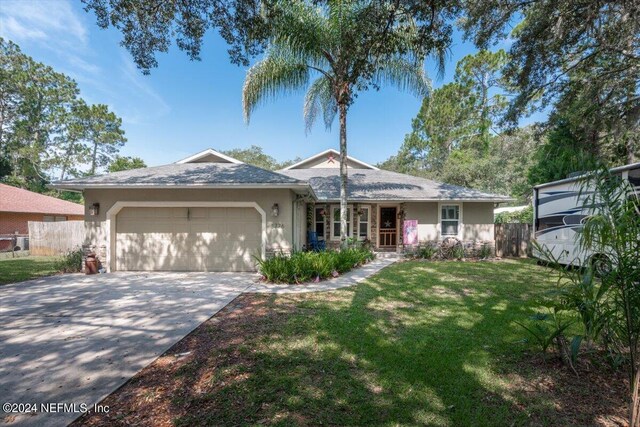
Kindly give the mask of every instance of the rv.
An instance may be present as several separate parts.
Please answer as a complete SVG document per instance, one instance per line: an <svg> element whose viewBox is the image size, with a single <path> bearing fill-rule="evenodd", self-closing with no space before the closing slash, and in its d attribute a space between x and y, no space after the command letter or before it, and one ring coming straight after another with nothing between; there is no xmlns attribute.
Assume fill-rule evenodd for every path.
<svg viewBox="0 0 640 427"><path fill-rule="evenodd" d="M534 227L534 237L539 246L551 252L554 258L562 264L582 267L592 264L598 273L607 268L610 262L605 255L581 250L579 246L578 237L585 219L593 208L585 205L584 201L594 194L587 188L582 188L584 173L569 178L539 185L535 187L533 193ZM612 173L620 175L623 179L628 180L636 194L640 194L640 162L611 169ZM533 256L543 261L547 258L534 248Z"/></svg>

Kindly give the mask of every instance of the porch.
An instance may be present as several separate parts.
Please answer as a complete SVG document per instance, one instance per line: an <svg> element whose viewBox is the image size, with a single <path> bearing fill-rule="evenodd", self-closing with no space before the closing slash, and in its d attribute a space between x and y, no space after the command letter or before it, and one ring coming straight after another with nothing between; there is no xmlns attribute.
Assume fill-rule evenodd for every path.
<svg viewBox="0 0 640 427"><path fill-rule="evenodd" d="M404 204L382 203L354 203L348 205L348 238L371 244L371 248L377 252L386 253L396 253L402 251L402 225L404 218ZM316 232L319 240L324 240L327 248L338 248L340 244L340 208L339 203L308 203L307 208L307 231Z"/></svg>

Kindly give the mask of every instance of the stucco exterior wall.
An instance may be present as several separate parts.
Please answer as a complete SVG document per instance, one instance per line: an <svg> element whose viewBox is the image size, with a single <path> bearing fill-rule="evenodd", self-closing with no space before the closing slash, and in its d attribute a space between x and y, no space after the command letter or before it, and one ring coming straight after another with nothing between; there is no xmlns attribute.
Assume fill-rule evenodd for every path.
<svg viewBox="0 0 640 427"><path fill-rule="evenodd" d="M439 240L438 215L438 202L417 202L413 203L405 203L405 220L418 220L418 239L421 241L435 241Z"/></svg>
<svg viewBox="0 0 640 427"><path fill-rule="evenodd" d="M494 203L474 202L468 202L463 204L463 221L464 227L463 232L464 240L469 241L474 240L478 241L493 242L495 238L494 233L494 216L493 211L494 207Z"/></svg>
<svg viewBox="0 0 640 427"><path fill-rule="evenodd" d="M458 238L471 246L477 243L488 243L493 244L494 238L493 213L493 203L475 202L455 203L461 206L461 226ZM404 219L418 220L418 235L420 243L437 242L441 240L439 209L445 202L407 202L397 205L399 210L404 206ZM371 222L371 242L373 247L377 247L378 220L377 216L380 205L375 203L360 203L371 207L372 211ZM325 234L324 238L327 242L327 247L335 248L339 247L339 241L330 239L330 231L331 223L328 215L325 221ZM318 203L314 206L330 209L331 204ZM393 204L384 203L383 206L392 206Z"/></svg>
<svg viewBox="0 0 640 427"><path fill-rule="evenodd" d="M188 202L192 201L205 202L255 202L266 212L266 232L267 242L266 249L267 253L278 251L288 252L292 249L293 239L293 207L294 193L287 189L157 189L94 189L84 191L85 205L85 216L86 238L85 245L88 250L94 251L104 260L108 240L106 224L106 214L115 203L120 201L139 202ZM99 203L99 213L96 217L89 214L89 208L95 203ZM276 218L272 214L272 206L277 203L279 207L279 214Z"/></svg>

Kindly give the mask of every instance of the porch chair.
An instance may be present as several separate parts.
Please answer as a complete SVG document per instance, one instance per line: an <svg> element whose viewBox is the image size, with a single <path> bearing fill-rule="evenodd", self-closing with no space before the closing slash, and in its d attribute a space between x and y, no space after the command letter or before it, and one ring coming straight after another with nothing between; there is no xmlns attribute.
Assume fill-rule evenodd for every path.
<svg viewBox="0 0 640 427"><path fill-rule="evenodd" d="M326 242L323 240L319 240L318 237L317 232L313 231L308 231L308 246L310 250L315 251L322 251L326 249Z"/></svg>

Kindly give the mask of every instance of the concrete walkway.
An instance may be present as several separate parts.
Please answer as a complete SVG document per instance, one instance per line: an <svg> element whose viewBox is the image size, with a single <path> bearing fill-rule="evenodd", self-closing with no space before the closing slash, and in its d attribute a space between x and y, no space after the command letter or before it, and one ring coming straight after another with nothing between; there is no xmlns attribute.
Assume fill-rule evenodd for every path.
<svg viewBox="0 0 640 427"><path fill-rule="evenodd" d="M398 261L398 258L378 258L360 268L356 269L336 278L315 283L307 283L299 285L290 285L286 284L282 285L276 284L257 283L244 290L248 293L273 293L277 294L296 293L304 293L313 292L330 291L354 285L377 273L384 268Z"/></svg>

